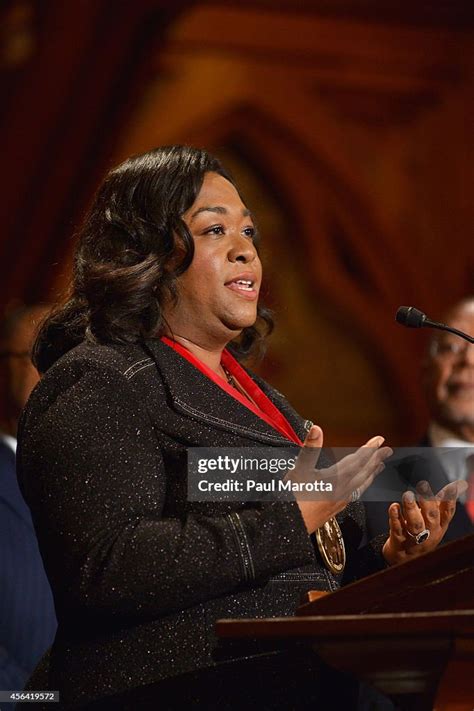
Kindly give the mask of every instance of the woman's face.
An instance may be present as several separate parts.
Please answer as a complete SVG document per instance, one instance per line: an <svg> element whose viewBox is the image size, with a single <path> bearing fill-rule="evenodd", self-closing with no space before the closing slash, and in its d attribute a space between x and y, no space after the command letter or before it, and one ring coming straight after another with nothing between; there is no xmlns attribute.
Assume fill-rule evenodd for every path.
<svg viewBox="0 0 474 711"><path fill-rule="evenodd" d="M235 187L227 180L218 174L210 172L206 174L200 191L193 205L184 213L183 218L194 240L194 256L190 267L177 279L178 301L176 306L169 304L164 310L165 317L175 335L183 336L204 347L219 346L234 338L246 327L253 325L257 316L257 304L262 275L262 267L254 245L255 230L250 212L243 203Z"/></svg>

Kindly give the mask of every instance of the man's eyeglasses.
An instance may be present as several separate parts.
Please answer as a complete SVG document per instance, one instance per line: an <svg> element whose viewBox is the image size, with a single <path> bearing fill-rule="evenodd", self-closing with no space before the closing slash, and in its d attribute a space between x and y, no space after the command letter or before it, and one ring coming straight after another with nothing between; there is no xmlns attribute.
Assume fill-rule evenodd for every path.
<svg viewBox="0 0 474 711"><path fill-rule="evenodd" d="M430 347L430 353L432 357L438 357L446 359L454 359L466 353L469 347L473 345L468 342L461 339L449 341L433 341Z"/></svg>

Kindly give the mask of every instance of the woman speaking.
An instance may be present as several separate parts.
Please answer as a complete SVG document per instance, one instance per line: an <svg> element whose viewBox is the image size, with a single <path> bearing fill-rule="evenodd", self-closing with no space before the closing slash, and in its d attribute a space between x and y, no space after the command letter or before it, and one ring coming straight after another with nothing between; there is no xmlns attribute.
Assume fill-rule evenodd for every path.
<svg viewBox="0 0 474 711"><path fill-rule="evenodd" d="M242 358L259 350L272 324L268 312L258 304L262 275L255 224L234 183L219 161L204 151L172 145L127 160L107 175L83 224L75 258L73 286L69 301L47 317L34 347L34 362L43 375L24 412L19 432L19 480L31 508L47 573L53 589L59 626L54 645L29 682L30 689L58 689L64 709L95 701L104 709L108 697L160 681L157 709L190 702L196 708L209 708L200 679L216 668L214 626L217 618L291 616L307 589L335 590L340 584L434 548L442 537L455 508L452 496L425 497L390 506L390 537L361 547L364 535L363 507L356 500L378 474L391 451L378 436L340 462L334 475L335 496L325 501L197 502L187 500L187 449L191 447L302 447L295 470L300 477L314 473L323 439L322 430L297 414L283 396L239 364ZM295 690L277 708L308 708ZM222 686L219 706L239 708L239 701L228 699Z"/></svg>

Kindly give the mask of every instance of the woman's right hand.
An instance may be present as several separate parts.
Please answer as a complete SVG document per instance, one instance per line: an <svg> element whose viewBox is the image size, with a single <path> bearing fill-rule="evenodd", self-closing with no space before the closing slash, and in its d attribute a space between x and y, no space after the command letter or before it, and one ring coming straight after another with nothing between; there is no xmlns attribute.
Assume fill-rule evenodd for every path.
<svg viewBox="0 0 474 711"><path fill-rule="evenodd" d="M313 425L307 435L296 461L295 468L287 474L286 479L297 482L306 482L320 480L332 484L332 492L326 495L320 493L319 500L308 499L308 494L295 493L295 497L307 529L310 534L331 518L344 509L351 499L353 492L357 492L357 499L368 488L375 478L384 468L384 461L394 452L388 447L381 447L385 439L381 436L373 437L355 452L346 456L334 465L324 469L315 469L323 443L323 433L320 427Z"/></svg>

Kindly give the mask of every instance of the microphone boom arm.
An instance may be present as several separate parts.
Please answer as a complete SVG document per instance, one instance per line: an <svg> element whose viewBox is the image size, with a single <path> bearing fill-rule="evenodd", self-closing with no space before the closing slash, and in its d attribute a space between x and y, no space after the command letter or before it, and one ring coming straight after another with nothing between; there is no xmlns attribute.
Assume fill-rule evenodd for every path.
<svg viewBox="0 0 474 711"><path fill-rule="evenodd" d="M401 306L397 311L396 316L396 321L401 324L407 327L414 328L429 327L448 332L460 337L472 344L474 341L474 337L467 334L457 329L450 327L445 324L434 321L430 319L422 312L414 307Z"/></svg>

